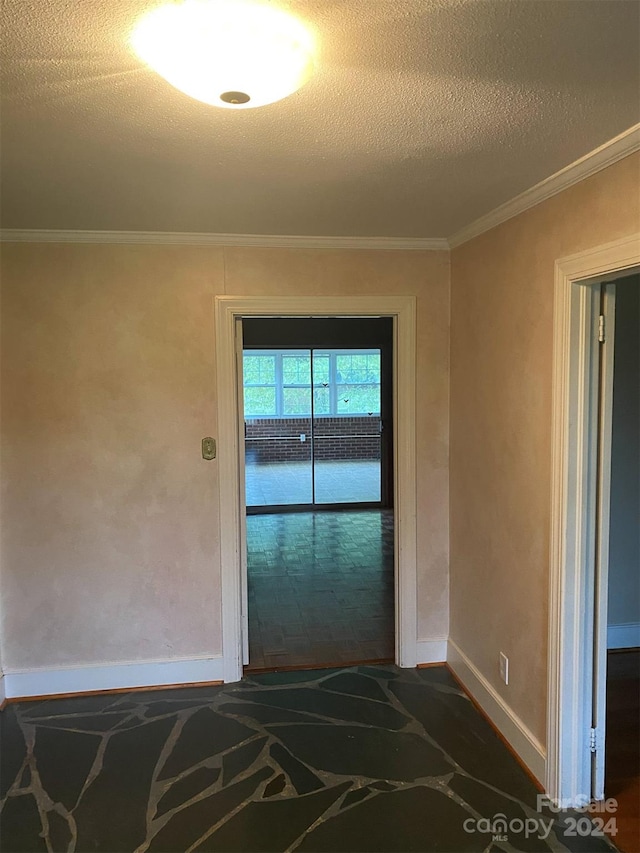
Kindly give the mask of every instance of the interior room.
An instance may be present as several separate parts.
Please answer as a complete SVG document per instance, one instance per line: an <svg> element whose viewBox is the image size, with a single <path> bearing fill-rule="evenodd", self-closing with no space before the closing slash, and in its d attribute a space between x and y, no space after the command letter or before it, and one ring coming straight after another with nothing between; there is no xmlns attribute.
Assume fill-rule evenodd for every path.
<svg viewBox="0 0 640 853"><path fill-rule="evenodd" d="M640 257L640 5L634 0L375 0L3 0L1 11L1 170L0 833L6 851L338 851L638 851L637 756L600 735L592 695L608 688L609 730L637 731L638 707L630 699L638 679L637 541L637 431L637 275ZM581 377L615 361L626 392L613 395L610 487L586 458L573 465L576 400L592 399ZM596 679L596 604L600 581L609 581L609 681ZM615 329L604 307L571 301L581 282L595 279L617 286ZM587 406L581 434L606 444L598 413ZM572 503L572 478L583 462L590 500ZM602 530L611 537L607 574L598 574ZM606 813L594 780L606 763ZM624 592L616 574L622 563L630 578ZM581 699L565 702L573 683Z"/></svg>

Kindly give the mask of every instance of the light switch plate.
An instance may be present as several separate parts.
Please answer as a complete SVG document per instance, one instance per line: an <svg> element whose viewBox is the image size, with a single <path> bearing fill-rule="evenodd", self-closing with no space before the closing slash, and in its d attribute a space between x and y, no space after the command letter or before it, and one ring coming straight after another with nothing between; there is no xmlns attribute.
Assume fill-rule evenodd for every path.
<svg viewBox="0 0 640 853"><path fill-rule="evenodd" d="M216 442L214 438L210 437L206 437L202 439L202 455L203 459L208 460L212 460L216 458Z"/></svg>

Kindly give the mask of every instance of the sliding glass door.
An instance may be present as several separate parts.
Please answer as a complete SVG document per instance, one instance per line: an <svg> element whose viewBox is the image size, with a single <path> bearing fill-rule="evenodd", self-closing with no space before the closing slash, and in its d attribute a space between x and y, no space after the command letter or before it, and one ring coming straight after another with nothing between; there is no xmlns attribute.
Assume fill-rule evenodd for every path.
<svg viewBox="0 0 640 853"><path fill-rule="evenodd" d="M246 490L248 508L353 504L379 504L381 500L381 353L379 349L247 349L243 352Z"/></svg>
<svg viewBox="0 0 640 853"><path fill-rule="evenodd" d="M321 350L313 352L314 396L314 410L313 415L314 503L320 504L381 502L381 490L380 351L342 351Z"/></svg>
<svg viewBox="0 0 640 853"><path fill-rule="evenodd" d="M261 506L282 506L314 503L311 380L311 355L309 350L280 352L272 351L245 352L243 359L245 441L246 501L248 507Z"/></svg>

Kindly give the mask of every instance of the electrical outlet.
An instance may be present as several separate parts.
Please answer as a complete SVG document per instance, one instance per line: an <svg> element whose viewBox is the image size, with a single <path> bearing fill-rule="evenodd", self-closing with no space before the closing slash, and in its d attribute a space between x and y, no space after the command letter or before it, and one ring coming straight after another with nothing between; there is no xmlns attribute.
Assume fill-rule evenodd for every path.
<svg viewBox="0 0 640 853"><path fill-rule="evenodd" d="M509 660L507 656L500 652L499 657L499 661L500 675L504 683L508 686L509 680Z"/></svg>

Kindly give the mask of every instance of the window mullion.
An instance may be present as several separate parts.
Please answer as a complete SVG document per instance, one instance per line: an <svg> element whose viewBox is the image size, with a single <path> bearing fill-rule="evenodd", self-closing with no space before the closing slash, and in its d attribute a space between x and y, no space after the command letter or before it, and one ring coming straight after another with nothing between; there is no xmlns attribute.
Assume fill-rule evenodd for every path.
<svg viewBox="0 0 640 853"><path fill-rule="evenodd" d="M330 392L330 415L334 417L337 413L337 376L336 357L336 353L330 353L330 384L329 388Z"/></svg>
<svg viewBox="0 0 640 853"><path fill-rule="evenodd" d="M284 417L284 407L283 378L283 370L282 353L276 353L276 362L275 366L276 370L276 409L277 417Z"/></svg>

